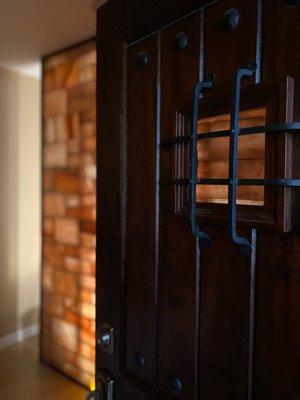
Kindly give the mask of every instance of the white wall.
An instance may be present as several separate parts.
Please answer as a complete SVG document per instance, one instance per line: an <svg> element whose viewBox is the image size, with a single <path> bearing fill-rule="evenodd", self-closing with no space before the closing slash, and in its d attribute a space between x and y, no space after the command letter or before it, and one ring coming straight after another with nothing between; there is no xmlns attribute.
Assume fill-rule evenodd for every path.
<svg viewBox="0 0 300 400"><path fill-rule="evenodd" d="M40 83L38 79L7 70L0 67L0 338L9 334L37 323L39 318L40 262L40 140Z"/></svg>

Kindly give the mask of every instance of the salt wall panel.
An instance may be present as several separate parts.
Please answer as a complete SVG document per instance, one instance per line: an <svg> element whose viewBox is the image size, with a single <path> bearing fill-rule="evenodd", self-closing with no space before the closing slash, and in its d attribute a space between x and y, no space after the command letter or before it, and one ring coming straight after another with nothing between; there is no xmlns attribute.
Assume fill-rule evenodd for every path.
<svg viewBox="0 0 300 400"><path fill-rule="evenodd" d="M42 283L42 359L48 364L60 370L82 384L89 386L94 380L95 346L95 249L96 239L95 235L96 213L96 55L95 44L93 41L44 59L43 66L43 228Z"/></svg>

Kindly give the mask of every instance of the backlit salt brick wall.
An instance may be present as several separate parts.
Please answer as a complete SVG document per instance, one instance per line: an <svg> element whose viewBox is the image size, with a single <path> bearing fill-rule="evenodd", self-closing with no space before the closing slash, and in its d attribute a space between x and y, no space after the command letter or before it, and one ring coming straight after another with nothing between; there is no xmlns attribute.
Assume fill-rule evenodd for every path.
<svg viewBox="0 0 300 400"><path fill-rule="evenodd" d="M95 339L95 258L96 190L96 57L94 41L44 59L43 68L43 244L42 293L42 359L88 387L94 381Z"/></svg>

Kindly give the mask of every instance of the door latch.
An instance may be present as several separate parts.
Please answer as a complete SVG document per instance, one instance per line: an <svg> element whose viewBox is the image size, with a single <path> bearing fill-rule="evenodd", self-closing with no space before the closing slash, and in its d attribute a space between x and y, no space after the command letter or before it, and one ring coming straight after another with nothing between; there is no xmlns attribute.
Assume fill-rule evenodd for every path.
<svg viewBox="0 0 300 400"><path fill-rule="evenodd" d="M106 370L100 370L97 374L97 390L100 396L100 400L113 400L114 396L114 380L110 372Z"/></svg>
<svg viewBox="0 0 300 400"><path fill-rule="evenodd" d="M96 386L96 390L91 392L87 395L87 400L113 400L114 398L114 380L111 373L107 370L101 369L97 374Z"/></svg>
<svg viewBox="0 0 300 400"><path fill-rule="evenodd" d="M108 324L104 323L100 325L96 335L97 345L105 352L112 354L114 353L114 329Z"/></svg>

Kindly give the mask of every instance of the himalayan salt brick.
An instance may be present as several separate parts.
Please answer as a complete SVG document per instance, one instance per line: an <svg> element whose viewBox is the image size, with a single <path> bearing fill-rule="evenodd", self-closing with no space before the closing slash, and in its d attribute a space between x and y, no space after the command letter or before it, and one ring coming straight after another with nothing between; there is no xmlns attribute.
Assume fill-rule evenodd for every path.
<svg viewBox="0 0 300 400"><path fill-rule="evenodd" d="M95 281L95 277L91 276L89 276L81 275L79 279L79 284L81 287L85 289L94 291L96 286Z"/></svg>
<svg viewBox="0 0 300 400"><path fill-rule="evenodd" d="M65 368L65 365L71 363L69 364L74 364L76 362L77 356L76 352L71 350L69 350L65 348L64 351L64 367L62 368Z"/></svg>
<svg viewBox="0 0 300 400"><path fill-rule="evenodd" d="M94 373L92 374L82 371L79 371L79 380L84 386L89 387L94 386L95 378Z"/></svg>
<svg viewBox="0 0 300 400"><path fill-rule="evenodd" d="M89 303L79 303L78 306L78 311L81 316L88 319L95 319L95 306Z"/></svg>
<svg viewBox="0 0 300 400"><path fill-rule="evenodd" d="M44 124L44 138L46 143L52 143L55 141L56 137L56 132L55 119L53 118L46 118Z"/></svg>
<svg viewBox="0 0 300 400"><path fill-rule="evenodd" d="M81 165L96 165L96 158L95 154L87 153L82 153L81 156Z"/></svg>
<svg viewBox="0 0 300 400"><path fill-rule="evenodd" d="M94 362L93 362L90 360L81 356L78 356L76 362L77 367L81 370L85 371L91 374L95 373L94 372Z"/></svg>
<svg viewBox="0 0 300 400"><path fill-rule="evenodd" d="M93 334L88 331L84 329L79 329L79 338L80 342L85 343L91 346L94 346L95 344L95 338Z"/></svg>
<svg viewBox="0 0 300 400"><path fill-rule="evenodd" d="M53 269L49 267L44 267L43 270L43 275L42 280L43 284L43 288L48 291L53 291Z"/></svg>
<svg viewBox="0 0 300 400"><path fill-rule="evenodd" d="M94 326L95 328L95 319L89 319L84 317L80 317L79 320L79 327L83 329L87 332L92 333L96 332L95 331Z"/></svg>
<svg viewBox="0 0 300 400"><path fill-rule="evenodd" d="M60 317L63 316L65 311L63 302L63 298L60 294L54 293L44 292L44 297L43 302L44 308L45 306L46 315L56 316Z"/></svg>
<svg viewBox="0 0 300 400"><path fill-rule="evenodd" d="M80 236L80 242L82 246L91 248L95 249L96 245L96 236L95 234L85 233L87 232L82 232Z"/></svg>
<svg viewBox="0 0 300 400"><path fill-rule="evenodd" d="M53 189L53 182L54 172L50 169L44 169L43 172L43 187L44 191L49 191Z"/></svg>
<svg viewBox="0 0 300 400"><path fill-rule="evenodd" d="M64 255L70 257L75 257L75 258L79 257L79 247L75 246L66 245L65 247L64 245Z"/></svg>
<svg viewBox="0 0 300 400"><path fill-rule="evenodd" d="M60 294L68 297L73 298L77 296L77 278L76 274L73 274L73 273L60 270L55 270L54 273L54 283L56 291Z"/></svg>
<svg viewBox="0 0 300 400"><path fill-rule="evenodd" d="M83 137L92 137L96 136L96 124L92 122L86 122L81 125L81 133Z"/></svg>
<svg viewBox="0 0 300 400"><path fill-rule="evenodd" d="M55 128L56 130L56 138L58 141L65 142L68 138L68 126L66 118L63 114L62 116L59 116L55 118L56 124Z"/></svg>
<svg viewBox="0 0 300 400"><path fill-rule="evenodd" d="M62 172L59 172L55 174L54 179L54 186L56 191L61 193L68 194L77 194L79 190L79 182L80 184L78 177L74 175Z"/></svg>
<svg viewBox="0 0 300 400"><path fill-rule="evenodd" d="M88 261L86 260L82 260L81 263L80 270L82 274L88 275L95 276L96 268L95 262Z"/></svg>
<svg viewBox="0 0 300 400"><path fill-rule="evenodd" d="M95 51L93 50L79 57L77 61L79 68L82 68L93 65L96 65L97 60L97 56Z"/></svg>
<svg viewBox="0 0 300 400"><path fill-rule="evenodd" d="M45 145L44 150L44 163L43 163L45 167L63 167L67 166L67 149L66 144L62 143L53 143L55 144L51 144Z"/></svg>
<svg viewBox="0 0 300 400"><path fill-rule="evenodd" d="M96 108L89 108L91 109L84 110L81 114L81 118L83 123L87 122L91 122L96 123Z"/></svg>
<svg viewBox="0 0 300 400"><path fill-rule="evenodd" d="M66 311L64 318L67 321L73 324L78 325L79 316L75 313L71 311Z"/></svg>
<svg viewBox="0 0 300 400"><path fill-rule="evenodd" d="M80 219L83 220L96 220L96 208L94 207L81 207Z"/></svg>
<svg viewBox="0 0 300 400"><path fill-rule="evenodd" d="M96 87L95 82L86 82L88 83L81 84L75 87L75 88L68 91L69 101L69 103L73 101L79 100L80 101L85 101L88 99L95 100L96 92ZM75 110L73 111L76 112L81 110ZM69 110L72 112L73 110Z"/></svg>
<svg viewBox="0 0 300 400"><path fill-rule="evenodd" d="M95 297L95 292L89 290L83 289L81 288L79 291L79 298L81 301L90 303L94 305L95 305L96 295Z"/></svg>
<svg viewBox="0 0 300 400"><path fill-rule="evenodd" d="M96 180L97 176L97 169L95 164L91 164L89 165L85 165L83 168L83 175L88 179Z"/></svg>
<svg viewBox="0 0 300 400"><path fill-rule="evenodd" d="M57 68L58 66L67 62L68 60L68 56L66 52L61 52L46 59L45 58L44 64L44 68L45 70Z"/></svg>
<svg viewBox="0 0 300 400"><path fill-rule="evenodd" d="M80 197L77 195L70 195L66 197L66 206L70 208L72 208L80 206Z"/></svg>
<svg viewBox="0 0 300 400"><path fill-rule="evenodd" d="M67 92L64 90L55 90L57 91L52 91L44 94L44 117L49 117L54 116L63 115L67 113Z"/></svg>
<svg viewBox="0 0 300 400"><path fill-rule="evenodd" d="M96 77L96 65L92 65L81 69L79 71L78 79L79 83L84 83L90 81L94 81Z"/></svg>
<svg viewBox="0 0 300 400"><path fill-rule="evenodd" d="M96 181L94 180L88 179L84 178L86 179L81 179L80 184L80 191L81 193L86 194L96 193Z"/></svg>
<svg viewBox="0 0 300 400"><path fill-rule="evenodd" d="M54 231L54 221L52 219L48 218L44 218L43 221L43 234L47 236L49 236L53 235Z"/></svg>
<svg viewBox="0 0 300 400"><path fill-rule="evenodd" d="M58 318L53 318L51 327L54 340L67 349L68 349L75 352L77 351L78 341L78 334L76 325L73 324Z"/></svg>
<svg viewBox="0 0 300 400"><path fill-rule="evenodd" d="M83 139L82 143L82 147L84 151L95 152L96 150L96 137L90 137Z"/></svg>
<svg viewBox="0 0 300 400"><path fill-rule="evenodd" d="M75 139L68 140L67 147L69 155L70 154L75 154L79 153L80 147L80 143L78 139L79 138L75 138Z"/></svg>
<svg viewBox="0 0 300 400"><path fill-rule="evenodd" d="M69 62L67 62L57 66L54 70L54 74L55 88L58 90L64 88L67 79L72 66L73 65Z"/></svg>
<svg viewBox="0 0 300 400"><path fill-rule="evenodd" d="M95 333L96 331L96 319L92 321L91 322L91 332Z"/></svg>
<svg viewBox="0 0 300 400"><path fill-rule="evenodd" d="M72 66L69 72L67 79L65 83L65 87L68 89L70 89L74 87L78 84L78 66L77 62L73 62Z"/></svg>
<svg viewBox="0 0 300 400"><path fill-rule="evenodd" d="M95 352L94 348L90 346L85 343L80 343L79 346L78 350L80 355L82 355L82 356L90 359L94 359L95 356Z"/></svg>
<svg viewBox="0 0 300 400"><path fill-rule="evenodd" d="M83 195L81 198L81 202L83 206L96 206L96 196L94 195Z"/></svg>
<svg viewBox="0 0 300 400"><path fill-rule="evenodd" d="M78 219L78 221L81 217L81 207L75 207L71 208L68 208L66 215L71 218Z"/></svg>
<svg viewBox="0 0 300 400"><path fill-rule="evenodd" d="M55 217L64 216L65 214L65 209L66 211L64 196L60 194L54 193L46 193L44 196L44 200L43 207L44 215L50 217Z"/></svg>
<svg viewBox="0 0 300 400"><path fill-rule="evenodd" d="M69 114L68 118L69 126L69 137L72 139L78 139L80 135L81 128L80 121L80 117L79 113L71 113L73 114Z"/></svg>
<svg viewBox="0 0 300 400"><path fill-rule="evenodd" d="M66 297L64 299L64 304L65 308L71 310L75 311L76 309L76 300L74 298Z"/></svg>
<svg viewBox="0 0 300 400"><path fill-rule="evenodd" d="M59 219L55 221L55 238L58 242L66 244L75 245L79 244L79 223L77 220L73 219L63 218L65 219Z"/></svg>
<svg viewBox="0 0 300 400"><path fill-rule="evenodd" d="M86 247L81 247L80 250L80 256L82 260L86 260L91 262L95 262L96 260L96 254L94 250Z"/></svg>
<svg viewBox="0 0 300 400"><path fill-rule="evenodd" d="M46 71L44 71L43 80L43 88L44 92L48 92L54 90L54 71L53 69L49 69Z"/></svg>
<svg viewBox="0 0 300 400"><path fill-rule="evenodd" d="M70 96L69 101L69 108L70 112L81 112L90 108L96 107L95 93L90 95L82 97L74 97ZM93 86L95 86L94 84L93 82Z"/></svg>
<svg viewBox="0 0 300 400"><path fill-rule="evenodd" d="M64 263L66 270L76 273L80 271L80 263L79 259L72 257L66 257Z"/></svg>
<svg viewBox="0 0 300 400"><path fill-rule="evenodd" d="M96 222L94 221L82 221L81 224L81 231L84 232L95 233L96 231Z"/></svg>
<svg viewBox="0 0 300 400"><path fill-rule="evenodd" d="M78 154L69 154L68 156L67 163L68 167L72 168L76 168L80 167L80 155Z"/></svg>
<svg viewBox="0 0 300 400"><path fill-rule="evenodd" d="M61 268L63 265L63 259L62 250L58 244L56 243L46 243L44 239L43 250L43 262L44 266L50 266L56 268Z"/></svg>

